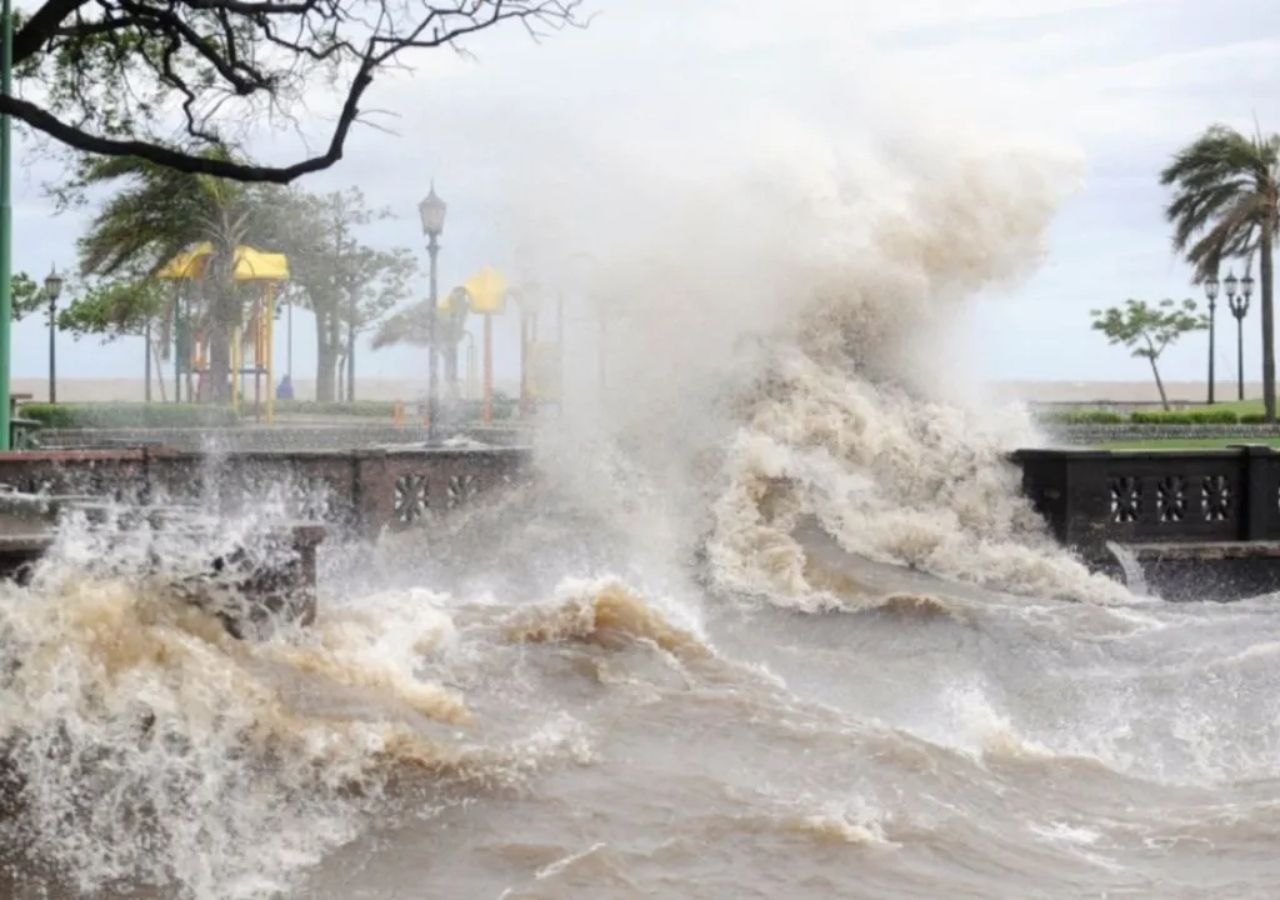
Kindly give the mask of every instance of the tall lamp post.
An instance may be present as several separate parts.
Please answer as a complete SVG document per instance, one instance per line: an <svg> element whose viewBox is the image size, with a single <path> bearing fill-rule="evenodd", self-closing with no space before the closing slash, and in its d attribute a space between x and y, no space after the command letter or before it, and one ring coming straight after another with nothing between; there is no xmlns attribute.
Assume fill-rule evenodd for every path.
<svg viewBox="0 0 1280 900"><path fill-rule="evenodd" d="M1209 329L1208 386L1207 403L1212 405L1215 401L1215 321L1216 301L1219 290L1219 283L1216 276L1206 280L1204 286L1209 309L1208 319ZM1234 289L1235 279L1230 273L1225 281L1229 285L1228 292Z"/></svg>
<svg viewBox="0 0 1280 900"><path fill-rule="evenodd" d="M1254 282L1251 273L1247 272L1244 278L1240 280L1240 293L1236 293L1234 279L1228 278L1227 297L1230 310L1237 323L1238 396L1239 400L1244 400L1243 354L1243 319L1247 314Z"/></svg>
<svg viewBox="0 0 1280 900"><path fill-rule="evenodd" d="M49 403L56 403L56 349L55 345L56 323L56 304L63 286L63 277L57 273L56 268L51 266L51 270L44 283L44 289L49 305Z"/></svg>
<svg viewBox="0 0 1280 900"><path fill-rule="evenodd" d="M10 392L12 295L11 291L12 259L11 154L11 117L6 113L0 116L0 450L10 450L12 446ZM0 6L0 92L7 97L12 95L13 16L11 0L2 0Z"/></svg>
<svg viewBox="0 0 1280 900"><path fill-rule="evenodd" d="M428 239L428 248L430 263L430 278L428 336L429 345L428 352L429 377L428 382L428 444L435 444L438 406L437 358L437 328L438 310L437 287L437 261L439 249L438 239L443 229L447 206L443 200L436 195L433 181L429 193L418 205L423 231Z"/></svg>

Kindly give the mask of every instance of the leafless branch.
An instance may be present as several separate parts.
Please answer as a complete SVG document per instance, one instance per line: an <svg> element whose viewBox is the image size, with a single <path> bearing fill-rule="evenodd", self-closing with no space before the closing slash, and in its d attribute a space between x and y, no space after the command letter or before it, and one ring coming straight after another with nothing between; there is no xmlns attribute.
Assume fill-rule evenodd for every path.
<svg viewBox="0 0 1280 900"><path fill-rule="evenodd" d="M352 123L365 120L359 105L375 77L407 51L459 46L458 41L505 22L520 22L536 40L551 30L580 24L576 16L580 0L235 0L47 0L21 26L13 42L21 84L34 86L22 96L0 96L0 109L71 148L97 154L134 156L178 170L252 181L286 182L340 160ZM263 116L293 121L292 109L320 84L335 88L344 100L323 152L283 166L258 165L204 152L225 140L218 123L242 126ZM181 133L166 135L155 122L157 103L182 115Z"/></svg>

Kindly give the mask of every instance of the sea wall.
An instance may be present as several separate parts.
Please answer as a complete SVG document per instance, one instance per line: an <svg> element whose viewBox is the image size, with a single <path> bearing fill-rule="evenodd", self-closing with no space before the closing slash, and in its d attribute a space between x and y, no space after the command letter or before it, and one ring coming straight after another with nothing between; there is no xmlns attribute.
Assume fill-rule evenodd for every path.
<svg viewBox="0 0 1280 900"><path fill-rule="evenodd" d="M233 514L269 501L286 504L291 515L329 523L371 538L385 529L401 529L454 512L526 477L531 454L524 448L420 448L311 451L248 451L205 453L146 447L137 449L35 451L0 455L0 483L22 492L100 496L151 503L199 501Z"/></svg>

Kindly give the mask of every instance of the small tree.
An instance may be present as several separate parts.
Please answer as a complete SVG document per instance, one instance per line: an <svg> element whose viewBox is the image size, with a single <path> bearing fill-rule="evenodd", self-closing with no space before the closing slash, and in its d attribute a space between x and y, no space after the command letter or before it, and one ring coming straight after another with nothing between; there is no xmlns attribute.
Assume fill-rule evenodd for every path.
<svg viewBox="0 0 1280 900"><path fill-rule="evenodd" d="M41 287L24 272L14 273L11 279L12 305L12 317L14 321L19 321L32 312L47 307L47 298Z"/></svg>
<svg viewBox="0 0 1280 900"><path fill-rule="evenodd" d="M163 318L172 305L172 286L133 271L113 279L100 279L84 284L82 294L58 314L56 324L60 330L71 332L76 340L89 335L97 336L104 344L126 335L144 337L144 367L146 374L146 398L151 399L152 363L159 372L162 339L159 343L153 339L152 323ZM162 400L166 396L162 377L159 382Z"/></svg>
<svg viewBox="0 0 1280 900"><path fill-rule="evenodd" d="M315 314L317 348L316 399L323 402L342 399L343 371L347 373L346 397L354 398L354 361L350 356L355 336L369 329L389 310L408 296L410 283L417 269L412 252L406 249L379 250L362 243L356 232L372 223L392 217L389 210L369 208L359 188L314 196L297 189L276 189L269 194L261 212L265 238L273 248L288 255L292 277L286 289L290 298Z"/></svg>
<svg viewBox="0 0 1280 900"><path fill-rule="evenodd" d="M1128 299L1124 306L1090 311L1094 319L1091 327L1106 334L1111 345L1121 344L1130 349L1133 357L1147 359L1151 366L1164 410L1170 409L1166 394L1158 369L1157 362L1163 351L1185 333L1207 328L1207 318L1197 314L1195 301L1187 299L1178 304L1173 299L1165 299L1155 306L1150 306L1143 301Z"/></svg>

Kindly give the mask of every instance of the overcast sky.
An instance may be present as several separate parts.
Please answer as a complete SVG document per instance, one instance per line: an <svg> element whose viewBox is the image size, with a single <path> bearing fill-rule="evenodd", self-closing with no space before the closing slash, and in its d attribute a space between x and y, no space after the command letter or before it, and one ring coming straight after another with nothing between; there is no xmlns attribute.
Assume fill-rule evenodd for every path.
<svg viewBox="0 0 1280 900"><path fill-rule="evenodd" d="M997 379L1144 379L1142 366L1089 330L1088 309L1126 299L1196 296L1185 266L1171 253L1157 172L1175 150L1212 122L1280 128L1280 3L1264 0L815 0L791 5L761 0L587 0L596 17L587 30L566 32L536 45L518 30L477 35L468 44L472 59L445 52L416 57L413 76L398 75L377 86L367 106L387 111L354 135L340 165L303 183L315 191L361 184L372 202L392 207L403 218L377 225L366 237L380 245L421 245L414 206L433 178L449 205L441 264L445 291L483 263L515 265L523 235L510 227L512 205L520 202L524 230L537 218L550 170L566 185L599 154L624 158L630 147L672 146L729 160L742 150L741 129L725 123L785 121L780 112L836 134L892 135L897 128L976 134L996 149L1006 142L1043 144L1046 153L1074 161L1067 197L1049 230L1046 256L1028 279L985 292L958 326L972 335L985 376ZM74 266L74 242L84 223L83 213L55 216L40 187L59 172L22 141L15 194L16 266L36 274ZM70 376L131 376L140 370L140 342L128 340L104 347L60 335L60 372ZM15 331L15 376L39 376L47 370L45 334L34 317ZM416 352L403 349L362 355L365 375L404 376L421 366ZM1167 355L1169 378L1200 378L1204 364L1204 337L1196 336ZM301 313L296 320L295 370L306 375L314 364L313 333ZM255 145L264 156L288 159L299 151L286 135L263 135ZM1219 367L1234 372L1235 354L1229 318L1220 309ZM1247 373L1257 375L1257 339L1252 332L1245 350ZM501 347L511 350L512 323L501 324ZM783 223L760 221L765 234Z"/></svg>

